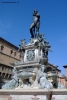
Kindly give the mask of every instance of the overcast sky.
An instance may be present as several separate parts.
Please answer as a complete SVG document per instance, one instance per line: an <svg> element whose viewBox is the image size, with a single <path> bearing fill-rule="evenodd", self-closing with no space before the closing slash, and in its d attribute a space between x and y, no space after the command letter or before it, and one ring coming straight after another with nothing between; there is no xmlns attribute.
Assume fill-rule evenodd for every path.
<svg viewBox="0 0 67 100"><path fill-rule="evenodd" d="M13 44L17 46L20 44L20 39L26 39L27 44L28 43L31 36L29 30L30 26L32 22L32 14L35 8L36 9L39 11L41 17L40 19L41 23L40 28L40 33L44 33L45 35L46 40L49 41L49 42L51 46L51 50L54 52L49 52L49 61L51 64L58 65L60 70L62 71L62 74L65 74L65 70L62 66L67 64L67 0L0 0L0 37L1 37L5 39ZM7 2L9 3L6 3ZM12 3L13 2L15 3Z"/></svg>

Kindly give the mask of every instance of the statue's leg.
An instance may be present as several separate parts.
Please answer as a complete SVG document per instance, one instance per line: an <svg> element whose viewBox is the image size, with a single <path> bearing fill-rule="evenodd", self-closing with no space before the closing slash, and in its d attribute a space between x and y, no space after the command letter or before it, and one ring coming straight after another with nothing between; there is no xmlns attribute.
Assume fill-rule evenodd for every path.
<svg viewBox="0 0 67 100"><path fill-rule="evenodd" d="M35 32L35 28L34 26L33 31L34 37L36 37Z"/></svg>
<svg viewBox="0 0 67 100"><path fill-rule="evenodd" d="M15 88L17 88L19 85L17 81L15 84Z"/></svg>
<svg viewBox="0 0 67 100"><path fill-rule="evenodd" d="M34 23L32 23L30 28L31 38L34 38L34 33L36 33L34 32L35 31L34 29L36 29L34 28L35 27L35 24ZM34 33L33 33L34 32Z"/></svg>
<svg viewBox="0 0 67 100"><path fill-rule="evenodd" d="M40 25L39 21L36 25L36 32L38 35L39 31Z"/></svg>
<svg viewBox="0 0 67 100"><path fill-rule="evenodd" d="M19 79L19 85L22 89L24 85L23 83L23 80Z"/></svg>
<svg viewBox="0 0 67 100"><path fill-rule="evenodd" d="M22 80L22 85L19 87L23 88L24 85Z"/></svg>
<svg viewBox="0 0 67 100"><path fill-rule="evenodd" d="M40 33L39 32L39 28L36 28L36 34Z"/></svg>
<svg viewBox="0 0 67 100"><path fill-rule="evenodd" d="M49 86L50 84L50 89L54 88L53 87L52 83L48 81Z"/></svg>

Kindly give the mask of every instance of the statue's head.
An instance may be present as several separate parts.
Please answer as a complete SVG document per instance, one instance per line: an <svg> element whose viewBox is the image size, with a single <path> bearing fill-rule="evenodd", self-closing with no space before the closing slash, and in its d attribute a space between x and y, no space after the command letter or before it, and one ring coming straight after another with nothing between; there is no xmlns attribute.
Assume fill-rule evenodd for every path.
<svg viewBox="0 0 67 100"><path fill-rule="evenodd" d="M36 14L39 12L35 9L34 12Z"/></svg>

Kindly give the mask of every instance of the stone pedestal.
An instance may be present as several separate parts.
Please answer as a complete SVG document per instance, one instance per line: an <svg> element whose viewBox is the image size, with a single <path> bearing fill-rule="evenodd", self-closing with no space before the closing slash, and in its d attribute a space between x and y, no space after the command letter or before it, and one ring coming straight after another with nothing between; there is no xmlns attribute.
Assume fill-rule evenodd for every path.
<svg viewBox="0 0 67 100"><path fill-rule="evenodd" d="M42 95L37 96L31 95L19 95L21 96L17 95L11 95L7 96L8 95L4 96L0 96L0 100L67 100L67 95L53 95L51 99L49 96L49 94L47 97Z"/></svg>
<svg viewBox="0 0 67 100"><path fill-rule="evenodd" d="M53 89L47 90L48 89L43 90L45 89L32 89L34 90L30 89L13 89L11 90L0 90L0 100L67 100L67 89Z"/></svg>

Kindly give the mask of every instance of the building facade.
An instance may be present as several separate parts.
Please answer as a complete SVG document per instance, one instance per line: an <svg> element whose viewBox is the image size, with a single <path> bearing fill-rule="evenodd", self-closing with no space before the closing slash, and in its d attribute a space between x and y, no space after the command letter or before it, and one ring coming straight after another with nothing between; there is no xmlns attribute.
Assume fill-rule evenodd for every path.
<svg viewBox="0 0 67 100"><path fill-rule="evenodd" d="M4 39L0 37L0 83L10 80L12 75L13 66L10 65L10 63L20 61L21 57L21 52L20 52L18 47L12 44Z"/></svg>

